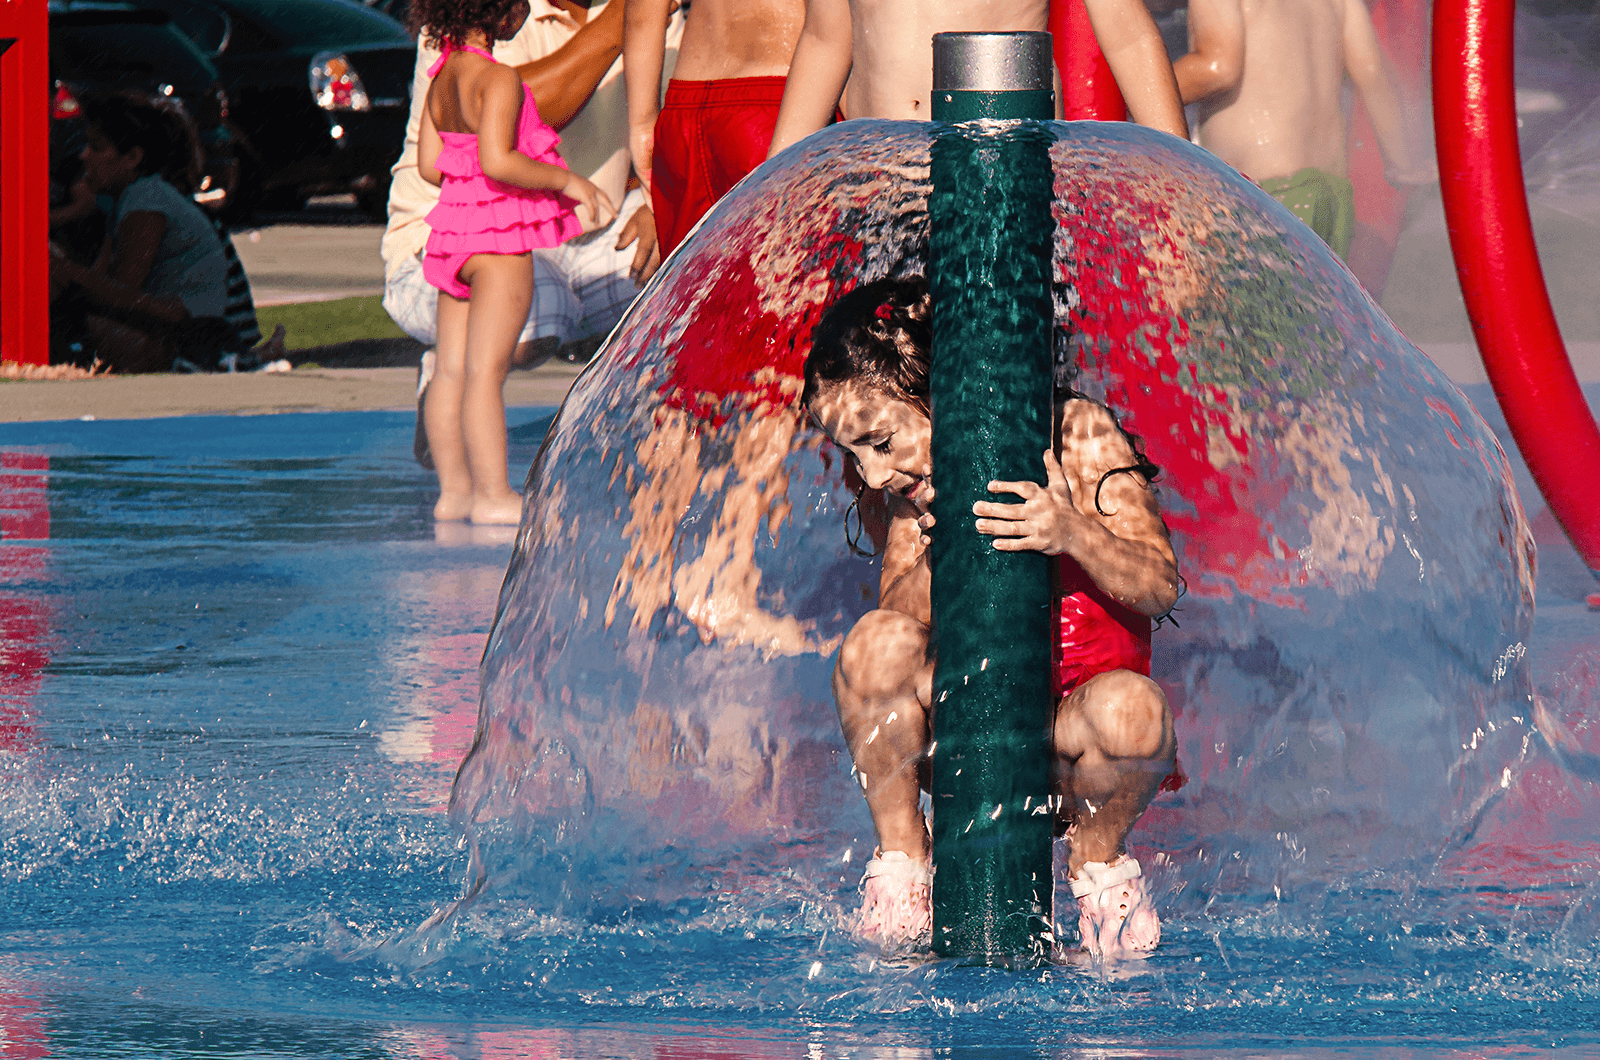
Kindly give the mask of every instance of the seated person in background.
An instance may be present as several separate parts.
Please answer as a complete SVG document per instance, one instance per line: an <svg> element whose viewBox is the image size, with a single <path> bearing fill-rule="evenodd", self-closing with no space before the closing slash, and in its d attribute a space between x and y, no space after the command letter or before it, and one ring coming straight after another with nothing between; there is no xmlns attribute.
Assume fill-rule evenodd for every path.
<svg viewBox="0 0 1600 1060"><path fill-rule="evenodd" d="M52 303L73 288L84 318L83 356L99 360L119 372L166 371L178 357L212 366L225 351L239 348L238 330L223 319L229 308L228 259L212 221L162 174L190 172L197 153L191 124L168 104L119 94L83 100L87 142L81 154L85 191L110 198L106 238L95 263L84 267L52 246Z"/></svg>
<svg viewBox="0 0 1600 1060"><path fill-rule="evenodd" d="M262 340L249 281L226 226L217 215L206 212L220 241L227 264L226 285L228 300L223 317L237 332L239 349L248 349ZM202 174L201 155L198 149L198 130L179 104L157 100L168 120L180 124L185 137L195 148L176 155L160 175L164 180L191 200L200 183ZM280 323L271 341L251 351L241 362L254 367L263 359L281 356L284 351L283 327Z"/></svg>
<svg viewBox="0 0 1600 1060"><path fill-rule="evenodd" d="M1406 139L1401 105L1363 0L1189 0L1188 17L1191 50L1174 64L1183 102L1200 104L1199 143L1283 202L1342 258L1348 255L1355 224L1354 191L1347 175L1346 119L1340 95L1347 75L1369 114L1394 184L1421 184L1435 179L1433 167L1416 156Z"/></svg>
<svg viewBox="0 0 1600 1060"><path fill-rule="evenodd" d="M784 81L805 14L805 0L696 0L688 10L672 78L663 102L658 91L664 62L664 35L675 0L626 0L624 54L628 93L629 143L634 169L651 196L663 257L675 249L709 207L765 159L784 90Z"/></svg>
<svg viewBox="0 0 1600 1060"><path fill-rule="evenodd" d="M805 23L793 57L783 103L768 157L826 126L840 110L845 118L929 119L932 84L932 36L941 32L1046 31L1049 0L808 0ZM1141 0L1085 0L1091 24L1134 121L1187 139L1187 128L1160 31Z"/></svg>
<svg viewBox="0 0 1600 1060"><path fill-rule="evenodd" d="M1151 619L1170 613L1180 587L1175 557L1150 480L1157 473L1106 407L1066 390L1057 409L1058 441L1042 458L1044 483L991 481L989 491L1021 502L977 501L974 522L932 532L989 534L997 551L1037 551L1056 557L1058 654L1054 685L1058 697L1048 724L1057 761L1056 789L1070 846L1069 881L1078 906L1082 946L1094 955L1136 956L1156 947L1161 928L1138 863L1126 853L1126 837L1176 762L1172 717L1163 692L1149 677ZM929 413L930 299L923 281L880 281L854 289L823 314L806 363L802 404L835 444L849 454L867 489L881 491L890 515L877 608L860 618L842 644L832 684L841 725L877 834L879 849L866 868L858 933L890 950L928 942L931 920L931 848L918 794L928 781L936 639L930 601L931 422Z"/></svg>

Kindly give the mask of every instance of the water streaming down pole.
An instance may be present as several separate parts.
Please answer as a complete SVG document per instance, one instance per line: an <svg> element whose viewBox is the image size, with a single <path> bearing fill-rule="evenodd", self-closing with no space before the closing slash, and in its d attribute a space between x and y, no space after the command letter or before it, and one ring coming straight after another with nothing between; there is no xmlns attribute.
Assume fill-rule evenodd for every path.
<svg viewBox="0 0 1600 1060"><path fill-rule="evenodd" d="M1043 554L999 552L974 527L973 506L993 479L1043 481L1042 453L1052 445L1051 260L1053 233L1050 135L1037 121L1053 118L1050 36L1044 33L948 34L934 36L933 119L946 123L933 142L928 278L933 300L931 391L936 524L932 548L932 604L938 656L934 680L933 833L935 863L933 944L937 953L996 963L1039 956L1047 949L1051 887L1051 766L1047 732L1051 702L1051 585L1049 561Z"/></svg>

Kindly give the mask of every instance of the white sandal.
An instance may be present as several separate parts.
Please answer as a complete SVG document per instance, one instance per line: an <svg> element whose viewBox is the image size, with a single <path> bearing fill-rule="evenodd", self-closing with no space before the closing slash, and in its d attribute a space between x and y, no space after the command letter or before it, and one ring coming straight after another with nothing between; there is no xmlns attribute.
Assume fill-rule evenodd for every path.
<svg viewBox="0 0 1600 1060"><path fill-rule="evenodd" d="M863 899L856 926L856 933L864 939L877 943L886 953L931 946L931 889L933 869L929 858L912 858L900 851L879 852L868 862L860 887Z"/></svg>
<svg viewBox="0 0 1600 1060"><path fill-rule="evenodd" d="M1143 957L1154 949L1160 941L1160 921L1145 887L1141 867L1136 859L1124 854L1111 863L1088 862L1081 866L1076 877L1069 879L1072 892L1079 904L1079 929L1082 947L1092 955L1106 957Z"/></svg>

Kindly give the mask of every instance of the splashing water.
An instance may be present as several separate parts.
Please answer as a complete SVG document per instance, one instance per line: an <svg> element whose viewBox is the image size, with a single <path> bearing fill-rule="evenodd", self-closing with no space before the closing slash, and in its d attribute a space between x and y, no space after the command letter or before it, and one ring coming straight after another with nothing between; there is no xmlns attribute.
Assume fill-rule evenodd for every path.
<svg viewBox="0 0 1600 1060"><path fill-rule="evenodd" d="M1584 755L1595 751L1597 651L1571 559L1538 512L1529 529L1510 483L1524 476L1468 401L1396 334L1335 262L1276 206L1204 155L1130 127L1060 126L1056 131L1059 362L1118 412L1155 459L1189 594L1155 641L1155 673L1175 706L1186 786L1159 797L1132 840L1156 887L1165 941L1151 960L1106 969L1073 964L1023 974L875 957L843 931L872 834L831 708L831 651L875 596L876 568L844 547L842 461L792 407L811 323L850 284L919 270L926 239L927 135L922 127L852 122L762 170L711 216L641 299L560 412L513 431L513 459L531 462L528 516L514 544L432 537L430 479L407 461L411 416L380 414L0 428L4 667L0 704L0 1028L8 1055L665 1056L1194 1055L1244 1046L1284 1053L1444 1053L1596 1048L1597 831ZM1570 739L1559 761L1534 733L1533 694ZM1539 636L1533 635L1532 533L1545 545Z"/></svg>
<svg viewBox="0 0 1600 1060"><path fill-rule="evenodd" d="M1141 840L1177 855L1186 887L1207 846L1250 868L1246 896L1350 867L1427 863L1466 838L1522 757L1530 725L1524 643L1531 619L1533 543L1498 444L1467 401L1386 322L1327 251L1257 190L1204 153L1135 128L1056 126L1058 345L1078 387L1106 400L1164 469L1163 500L1189 590L1178 629L1158 636L1157 674L1174 702L1188 787L1156 807ZM610 902L668 847L714 871L733 846L800 868L867 835L830 710L831 650L873 598L874 570L848 553L840 526L847 495L839 457L793 408L810 327L823 307L855 283L921 271L926 248L927 126L872 122L835 131L746 182L639 301L598 367L578 382L529 477L529 509L485 661L481 734L458 780L453 802L476 846L479 885L548 887L571 878L561 900Z"/></svg>

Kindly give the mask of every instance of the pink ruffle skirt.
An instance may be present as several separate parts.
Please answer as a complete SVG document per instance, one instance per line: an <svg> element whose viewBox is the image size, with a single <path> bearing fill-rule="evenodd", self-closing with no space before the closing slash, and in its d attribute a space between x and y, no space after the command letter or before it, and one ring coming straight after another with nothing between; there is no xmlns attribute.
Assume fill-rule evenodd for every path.
<svg viewBox="0 0 1600 1060"><path fill-rule="evenodd" d="M472 255L482 253L514 255L557 245L582 232L573 201L552 191L526 189L489 178L481 171L476 135L463 133L440 133L444 145L436 164L444 178L438 203L425 218L431 230L424 254L424 276L431 285L456 297L466 299L471 289L458 278L459 270ZM519 125L517 150L533 160L567 168L554 146L560 141L555 131L543 123L528 92Z"/></svg>

